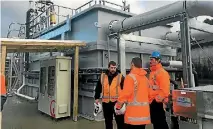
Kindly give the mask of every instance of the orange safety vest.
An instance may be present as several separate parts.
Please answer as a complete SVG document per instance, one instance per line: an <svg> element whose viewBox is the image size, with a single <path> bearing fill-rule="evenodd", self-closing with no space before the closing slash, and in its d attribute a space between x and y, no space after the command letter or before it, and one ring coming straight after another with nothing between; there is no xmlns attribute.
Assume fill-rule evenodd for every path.
<svg viewBox="0 0 213 129"><path fill-rule="evenodd" d="M113 79L111 85L109 85L108 76L104 73L102 73L101 76L102 92L102 102L103 102L107 103L111 101L112 102L118 101L117 100L119 95L121 91L121 87L120 86L122 76L123 75L119 74L115 77Z"/></svg>
<svg viewBox="0 0 213 129"><path fill-rule="evenodd" d="M168 98L170 93L170 78L168 73L169 72L165 71L162 67L156 70L157 71L152 71L149 76L150 89L149 92L150 92L149 94L149 98L150 104L154 99L158 102L168 103L166 102L168 102Z"/></svg>
<svg viewBox="0 0 213 129"><path fill-rule="evenodd" d="M5 77L4 75L1 75L1 94L0 95L6 95L6 90Z"/></svg>

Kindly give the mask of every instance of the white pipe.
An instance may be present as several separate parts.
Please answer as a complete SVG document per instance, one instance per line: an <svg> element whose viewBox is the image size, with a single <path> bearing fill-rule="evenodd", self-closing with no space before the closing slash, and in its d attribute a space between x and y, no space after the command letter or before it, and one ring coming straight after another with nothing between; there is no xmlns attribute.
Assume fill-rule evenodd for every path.
<svg viewBox="0 0 213 129"><path fill-rule="evenodd" d="M171 67L179 68L182 67L182 61L169 61Z"/></svg>
<svg viewBox="0 0 213 129"><path fill-rule="evenodd" d="M169 66L175 68L182 68L183 64L182 66L182 61L162 61L162 65L168 67Z"/></svg>
<svg viewBox="0 0 213 129"><path fill-rule="evenodd" d="M118 32L127 30L130 31L134 31L143 29L147 28L151 28L157 26L169 23L170 22L175 22L181 20L179 19L174 19L173 17L180 14L184 12L185 9L186 9L188 15L193 18L194 17L206 15L209 16L213 16L213 2L211 1L201 1L195 0L193 1L178 1L174 3L170 4L154 10L138 15L122 20L113 22L111 23L113 24L109 25L109 30L113 32ZM166 18L171 18L171 21L159 22L157 21L164 19L168 19ZM156 22L159 24L151 24L149 23L154 23L152 22ZM186 3L185 6L186 8L184 8L184 3ZM145 26L143 25L147 25L150 24L149 26Z"/></svg>
<svg viewBox="0 0 213 129"><path fill-rule="evenodd" d="M25 75L23 73L23 77L22 75L23 79L23 81L21 87L18 87L20 88L16 91L18 92L15 92L16 95L23 98L30 100L35 100L36 98L35 97L31 97L20 93L21 89L25 86L27 86L26 81ZM24 56L24 62L25 60L25 54L23 54Z"/></svg>

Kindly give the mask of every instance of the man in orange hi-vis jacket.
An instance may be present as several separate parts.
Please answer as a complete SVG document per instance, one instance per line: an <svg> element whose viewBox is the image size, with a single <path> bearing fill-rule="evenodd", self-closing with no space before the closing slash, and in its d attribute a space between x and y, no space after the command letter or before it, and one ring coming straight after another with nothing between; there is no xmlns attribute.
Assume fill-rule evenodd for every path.
<svg viewBox="0 0 213 129"><path fill-rule="evenodd" d="M1 74L1 89L0 93L2 94L0 94L1 98L1 102L0 100L1 106L1 111L0 112L2 112L4 104L6 101L6 87L5 80L5 76Z"/></svg>
<svg viewBox="0 0 213 129"><path fill-rule="evenodd" d="M127 129L145 129L146 125L151 123L150 118L150 111L148 95L149 85L148 80L146 76L147 72L143 69L142 68L142 60L137 57L132 59L131 65L131 69L130 74L127 75L124 81L124 88L119 97L117 102L115 106L116 113L118 114L125 114L124 118L125 125ZM124 111L120 112L119 110L123 110L123 107L126 107L125 112Z"/></svg>
<svg viewBox="0 0 213 129"><path fill-rule="evenodd" d="M153 52L150 58L150 69L151 71L149 77L149 82L150 86L149 95L150 107L151 121L154 127L154 129L169 129L168 125L166 121L165 111L164 109L167 102L168 104L168 99L170 92L170 77L167 71L162 67L161 62L161 57L159 52L155 51L156 52Z"/></svg>
<svg viewBox="0 0 213 129"><path fill-rule="evenodd" d="M5 103L7 98L6 95L6 87L5 80L5 76L1 74L1 84L0 95L1 99L0 102L1 106L0 117L0 129L1 129L2 115L2 113L3 107Z"/></svg>

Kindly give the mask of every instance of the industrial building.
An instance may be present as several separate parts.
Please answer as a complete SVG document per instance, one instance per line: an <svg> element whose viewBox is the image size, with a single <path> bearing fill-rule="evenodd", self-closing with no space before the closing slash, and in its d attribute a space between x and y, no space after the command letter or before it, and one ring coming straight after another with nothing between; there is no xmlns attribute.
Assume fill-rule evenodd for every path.
<svg viewBox="0 0 213 129"><path fill-rule="evenodd" d="M29 3L33 5L26 13L26 24L20 26L19 38L28 39L51 40L78 40L86 43L86 46L79 48L79 56L78 83L74 82L75 49L52 49L47 52L38 52L34 53L24 52L20 53L18 50L7 57L6 64L6 75L8 79L8 91L9 95L35 102L36 104L31 105L32 110L37 110L54 118L73 117L73 121L77 121L78 116L88 120L93 120L96 122L104 120L102 113L95 117L93 116L94 91L97 81L101 72L107 69L108 62L111 60L118 62L119 69L124 75L129 72L130 67L129 63L133 57L140 57L143 61L143 67L148 70L148 65L150 54L156 50L161 52L163 61L170 66L164 66L170 73L171 76L175 81L177 73L183 73L183 81L187 85L183 92L193 91L194 94L189 97L197 97L196 107L190 107L197 112L188 112L175 111L176 115L180 116L179 124L181 129L187 128L204 129L210 129L213 124L213 118L211 106L213 106L213 102L208 100L213 96L213 85L199 87L195 83L194 70L198 72L199 77L207 76L209 80L213 80L213 55L211 51L213 50L213 25L199 22L195 18L202 15L213 16L213 2L209 1L179 1L151 11L137 15L130 13L131 6L124 1L122 5L118 5L104 0L92 0L75 9L70 8L57 5L50 1L38 0ZM171 32L172 25L169 23L180 21L180 32ZM208 75L205 75L203 66L207 66ZM171 112L168 112L168 121L170 121ZM68 12L66 16L61 12ZM179 96L179 90L175 91ZM4 124L9 124L6 120ZM204 108L200 105L206 105ZM5 129L10 127L6 125ZM194 69L191 65L194 64ZM172 91L175 88L171 87ZM182 106L181 109L185 110Z"/></svg>

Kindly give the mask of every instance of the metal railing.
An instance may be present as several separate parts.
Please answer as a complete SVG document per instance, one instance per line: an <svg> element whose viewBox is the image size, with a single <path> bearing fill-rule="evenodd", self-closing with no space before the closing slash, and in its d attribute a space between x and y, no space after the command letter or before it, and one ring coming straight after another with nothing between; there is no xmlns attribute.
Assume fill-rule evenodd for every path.
<svg viewBox="0 0 213 129"><path fill-rule="evenodd" d="M17 37L20 38L24 38L25 36L25 24L18 23L12 22L9 26L7 36L7 38L10 38L12 33L15 32L17 32ZM14 26L15 24L15 28Z"/></svg>
<svg viewBox="0 0 213 129"><path fill-rule="evenodd" d="M90 0L90 1L84 4L79 7L74 9L72 8L67 7L58 5L54 5L54 4L47 7L46 10L45 10L39 14L38 13L34 13L34 18L32 18L28 24L30 24L32 32L30 33L32 33L31 37L34 37L34 35L38 35L41 32L66 20L68 18L66 17L71 17L91 7L95 5L113 6L115 8L119 9L124 10L124 6L120 5L104 0ZM54 22L56 23L52 24L50 22L50 17L53 15L50 13L52 8L53 9L54 9L55 20Z"/></svg>

